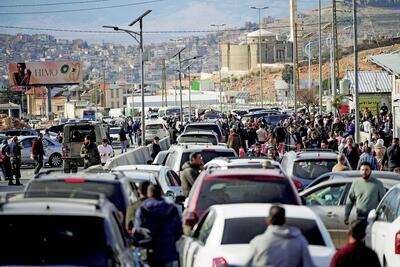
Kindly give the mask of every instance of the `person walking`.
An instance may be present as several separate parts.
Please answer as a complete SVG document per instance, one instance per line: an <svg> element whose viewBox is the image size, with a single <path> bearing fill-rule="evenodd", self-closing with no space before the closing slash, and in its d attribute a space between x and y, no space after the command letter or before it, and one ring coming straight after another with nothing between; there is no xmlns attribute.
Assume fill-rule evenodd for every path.
<svg viewBox="0 0 400 267"><path fill-rule="evenodd" d="M161 152L161 148L159 142L160 140L158 136L156 136L153 138L152 147L152 151L151 155L150 155L153 160L155 159L159 152Z"/></svg>
<svg viewBox="0 0 400 267"><path fill-rule="evenodd" d="M378 162L376 158L371 154L372 150L370 146L364 148L364 152L360 158L357 166L357 170L359 170L362 163L365 162L369 162L372 170L378 170L379 163Z"/></svg>
<svg viewBox="0 0 400 267"><path fill-rule="evenodd" d="M40 133L37 138L34 139L32 143L32 148L31 157L35 162L35 168L34 175L36 175L41 171L39 170L43 167L43 163L45 152L43 142L43 134Z"/></svg>
<svg viewBox="0 0 400 267"><path fill-rule="evenodd" d="M160 186L152 184L148 186L147 193L147 197L136 211L134 229L145 228L150 231L151 240L149 247L148 260L150 267L168 267L177 266L179 258L179 255L177 251L176 242L181 238L183 232L180 213L175 205L171 203L167 203L163 198Z"/></svg>
<svg viewBox="0 0 400 267"><path fill-rule="evenodd" d="M90 167L91 166L97 165L101 163L101 159L99 151L97 147L93 142L92 136L88 135L84 137L84 143L81 148L80 152L80 156L84 159L84 168L86 169Z"/></svg>
<svg viewBox="0 0 400 267"><path fill-rule="evenodd" d="M337 156L337 164L332 168L332 172L338 172L342 171L351 170L351 168L346 165L346 156L342 153Z"/></svg>
<svg viewBox="0 0 400 267"><path fill-rule="evenodd" d="M396 167L400 167L400 153L399 138L393 138L391 146L387 148L386 152L382 161L382 165L381 170L384 170L384 166L386 166L388 170L393 171Z"/></svg>
<svg viewBox="0 0 400 267"><path fill-rule="evenodd" d="M122 126L118 134L119 135L119 139L121 146L121 154L125 152L127 152L128 142L128 140L126 136L126 132L124 128Z"/></svg>
<svg viewBox="0 0 400 267"><path fill-rule="evenodd" d="M296 126L292 125L289 127L289 131L286 136L285 141L285 151L295 151L300 148L301 148L302 144L302 140L299 133L295 131L295 127Z"/></svg>
<svg viewBox="0 0 400 267"><path fill-rule="evenodd" d="M367 221L356 220L351 223L350 228L348 232L348 237L349 243L345 246L338 250L337 250L330 263L330 267L341 267L358 266L379 267L381 266L377 254L370 248L365 245L365 241Z"/></svg>
<svg viewBox="0 0 400 267"><path fill-rule="evenodd" d="M239 152L240 148L244 146L242 143L241 138L237 133L237 130L235 129L231 129L230 132L230 134L228 138L227 145L228 148L231 148L236 151L237 155L239 155Z"/></svg>
<svg viewBox="0 0 400 267"><path fill-rule="evenodd" d="M114 157L115 153L111 145L109 145L109 140L106 138L102 140L102 144L97 146L100 155L101 161L101 165L104 166L109 158Z"/></svg>
<svg viewBox="0 0 400 267"><path fill-rule="evenodd" d="M349 162L352 169L352 170L356 170L357 168L358 162L359 160L359 156L357 148L354 146L354 142L352 137L347 137L346 140L346 147L343 148L342 152L346 157Z"/></svg>
<svg viewBox="0 0 400 267"><path fill-rule="evenodd" d="M262 153L261 150L261 144L257 142L254 146L254 149L253 150L248 152L248 156L251 157L266 157L266 154Z"/></svg>
<svg viewBox="0 0 400 267"><path fill-rule="evenodd" d="M190 161L186 162L182 167L183 171L182 173L181 182L183 194L186 197L188 197L190 191L195 181L203 168L203 164L204 164L202 156L200 152L194 152L190 154Z"/></svg>
<svg viewBox="0 0 400 267"><path fill-rule="evenodd" d="M3 140L3 144L1 148L2 159L3 165L3 172L6 180L10 181L11 179L12 181L12 170L10 154L9 145L7 141L8 140Z"/></svg>
<svg viewBox="0 0 400 267"><path fill-rule="evenodd" d="M12 175L9 181L8 185L18 185L22 185L22 183L20 183L21 174L20 170L21 164L21 153L22 147L19 145L17 136L14 136L9 146L9 155L11 162ZM14 184L13 181L13 176L14 176L16 183Z"/></svg>
<svg viewBox="0 0 400 267"><path fill-rule="evenodd" d="M381 181L371 176L371 164L368 162L364 162L360 164L360 173L362 178L358 178L353 181L351 186L349 192L346 202L344 223L347 225L349 221L349 217L354 204L356 205L356 209L357 219L362 220L367 220L368 215L371 210L376 208L384 196L386 191Z"/></svg>
<svg viewBox="0 0 400 267"><path fill-rule="evenodd" d="M130 230L132 230L134 225L136 210L140 207L143 202L143 201L147 199L147 190L150 184L150 182L148 181L144 181L139 184L138 192L139 194L139 199L138 199L129 206L126 213L125 222L125 227Z"/></svg>
<svg viewBox="0 0 400 267"><path fill-rule="evenodd" d="M293 227L286 225L285 209L282 206L274 205L270 208L267 220L268 229L262 234L257 236L250 241L250 251L251 255L249 261L244 265L247 267L263 267L267 266L282 267L291 267L296 266L311 267L315 266L309 253L307 241L298 228Z"/></svg>

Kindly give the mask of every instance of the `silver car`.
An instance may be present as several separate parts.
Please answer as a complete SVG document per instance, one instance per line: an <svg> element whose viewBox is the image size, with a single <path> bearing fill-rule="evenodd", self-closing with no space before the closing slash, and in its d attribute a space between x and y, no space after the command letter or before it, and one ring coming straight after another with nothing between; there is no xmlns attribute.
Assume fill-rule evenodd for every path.
<svg viewBox="0 0 400 267"><path fill-rule="evenodd" d="M48 137L43 137L42 141L44 146L45 153L44 160L44 164L48 164L51 167L56 168L61 167L63 162L62 159L62 144L57 141L52 139ZM31 165L35 164L35 160L31 159L32 145L33 140L38 136L23 136L18 138L18 143L22 146L21 156L22 156L21 160L23 165ZM9 144L11 141L9 139Z"/></svg>
<svg viewBox="0 0 400 267"><path fill-rule="evenodd" d="M344 224L345 208L345 204L347 199L348 193L353 181L357 177L349 177L347 178L339 178L326 181L319 184L300 193L300 195L305 201L306 205L310 207L322 220L327 228L336 247L342 247L343 245L347 244L348 240L347 236L348 226ZM394 179L382 179L378 178L383 184L386 190L388 190L392 187L400 182L400 180ZM349 221L356 219L356 211L354 206L350 215Z"/></svg>

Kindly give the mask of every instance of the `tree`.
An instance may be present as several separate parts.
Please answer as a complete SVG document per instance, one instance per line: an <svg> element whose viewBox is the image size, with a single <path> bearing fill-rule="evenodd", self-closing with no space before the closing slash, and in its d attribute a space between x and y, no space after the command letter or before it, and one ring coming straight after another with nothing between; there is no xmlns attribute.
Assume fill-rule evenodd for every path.
<svg viewBox="0 0 400 267"><path fill-rule="evenodd" d="M297 98L299 102L300 103L306 106L307 111L309 112L310 105L311 106L317 106L319 103L319 99L318 88L313 88L309 89L305 89L299 90L297 92Z"/></svg>
<svg viewBox="0 0 400 267"><path fill-rule="evenodd" d="M293 66L289 65L285 65L283 70L282 73L282 81L283 79L286 83L290 84L293 80Z"/></svg>

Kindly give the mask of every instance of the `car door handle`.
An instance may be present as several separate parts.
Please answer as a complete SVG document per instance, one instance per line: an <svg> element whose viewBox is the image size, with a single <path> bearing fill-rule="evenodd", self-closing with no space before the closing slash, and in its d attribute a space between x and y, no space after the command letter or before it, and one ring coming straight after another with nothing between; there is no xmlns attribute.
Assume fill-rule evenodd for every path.
<svg viewBox="0 0 400 267"><path fill-rule="evenodd" d="M337 215L333 212L327 212L326 216L327 214L327 217L336 217Z"/></svg>

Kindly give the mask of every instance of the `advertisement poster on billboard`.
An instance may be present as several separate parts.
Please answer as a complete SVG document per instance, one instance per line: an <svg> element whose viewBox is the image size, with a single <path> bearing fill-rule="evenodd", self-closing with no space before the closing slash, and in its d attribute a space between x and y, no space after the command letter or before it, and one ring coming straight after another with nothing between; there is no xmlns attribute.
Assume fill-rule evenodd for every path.
<svg viewBox="0 0 400 267"><path fill-rule="evenodd" d="M83 67L80 61L48 61L44 62L37 62L15 63L9 63L9 77L10 85L14 87L42 85L69 85L82 83L82 73Z"/></svg>

